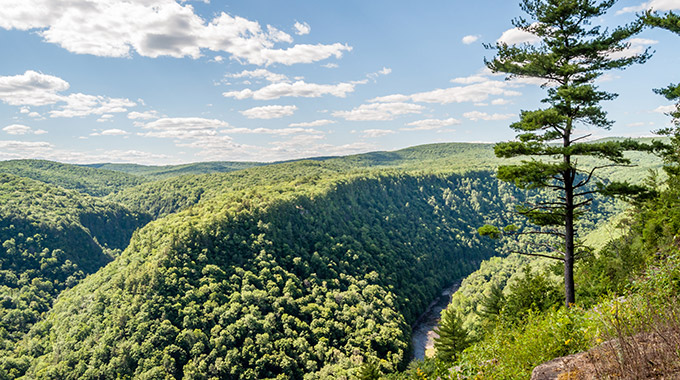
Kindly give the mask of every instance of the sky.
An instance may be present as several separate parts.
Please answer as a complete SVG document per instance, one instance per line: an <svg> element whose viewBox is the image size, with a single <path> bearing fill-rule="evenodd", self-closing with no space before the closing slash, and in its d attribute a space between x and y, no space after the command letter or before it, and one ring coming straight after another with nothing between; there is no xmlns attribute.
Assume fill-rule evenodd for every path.
<svg viewBox="0 0 680 380"><path fill-rule="evenodd" d="M247 0L225 1L209 0L0 0L0 160L34 158L73 163L124 162L155 165L210 161L274 161L395 149L436 142L494 142L511 140L515 134L507 127L518 119L520 111L541 108L545 90L535 80L507 79L486 69L483 61L494 56L483 44L533 42L535 37L514 29L510 20L522 14L517 0L440 0L418 1L386 0ZM670 103L651 90L680 81L680 37L663 30L646 30L629 41L631 54L649 48L656 53L646 64L607 73L596 82L601 89L618 93L620 97L603 105L615 123L611 130L582 130L596 138L608 136L651 136L652 132L670 124ZM643 9L680 10L680 0L621 0L596 23L609 28L631 22Z"/></svg>

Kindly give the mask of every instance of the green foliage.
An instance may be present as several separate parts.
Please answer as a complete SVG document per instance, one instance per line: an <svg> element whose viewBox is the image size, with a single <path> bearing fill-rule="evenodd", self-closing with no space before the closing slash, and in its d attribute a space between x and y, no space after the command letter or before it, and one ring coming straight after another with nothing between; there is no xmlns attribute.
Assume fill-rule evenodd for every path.
<svg viewBox="0 0 680 380"><path fill-rule="evenodd" d="M394 371L408 360L409 325L450 279L471 272L475 261L494 255L495 244L479 240L472 226L486 218L503 222L509 210L498 206L504 197L523 198L523 193L497 181L488 172L459 176L360 174L346 177L326 176L313 181L297 179L256 189L236 190L205 200L190 209L155 221L138 233L122 256L75 287L63 293L44 321L37 325L21 345L16 358L31 362L27 376L77 378L126 376L142 377L157 373L180 378L190 370L209 377L271 378L280 375L295 377L334 377L356 375L361 363L375 359L383 371ZM294 167L323 167L306 163L295 163Z"/></svg>
<svg viewBox="0 0 680 380"><path fill-rule="evenodd" d="M528 379L534 367L542 363L558 357L576 353L588 348L595 333L585 313L577 308L567 309L563 307L558 309L551 309L544 313L528 313L525 323L520 325L512 324L500 324L480 342L465 350L456 366L458 374L484 379Z"/></svg>
<svg viewBox="0 0 680 380"><path fill-rule="evenodd" d="M356 377L360 380L376 380L380 379L383 374L380 370L378 365L373 361L367 361L361 366Z"/></svg>
<svg viewBox="0 0 680 380"><path fill-rule="evenodd" d="M0 377L55 378L236 378L271 378L279 376L298 378L351 378L359 375L363 363L375 364L384 375L404 367L409 357L409 326L445 284L474 270L481 260L495 254L499 244L477 237L474 227L486 223L518 226L505 232L522 231L526 226L513 214L512 202L537 201L546 195L522 190L496 180L491 172L471 172L475 163L492 168L498 165L489 144L435 144L399 151L265 166L225 173L175 177L126 188L101 200L24 178L0 175L6 186L0 186L0 238L7 260L0 261L3 285L0 296L7 309L6 325L1 327ZM470 293L469 309L459 314L465 328L478 340L488 327L473 310L481 309L486 290L478 298ZM486 267L502 287L519 280L517 272L527 262L520 258L506 268ZM588 227L612 213L613 203L593 202L591 217L581 220ZM424 363L416 378L432 368L443 370L442 364ZM505 242L504 250L515 250L526 241ZM131 237L133 231L151 219L146 210L157 219Z"/></svg>
<svg viewBox="0 0 680 380"><path fill-rule="evenodd" d="M498 283L492 283L488 294L482 300L479 305L479 308L475 312L484 320L494 322L497 320L504 308L506 303L506 299L503 293L503 289Z"/></svg>
<svg viewBox="0 0 680 380"><path fill-rule="evenodd" d="M157 180L186 175L217 173L222 173L235 171L263 165L263 163L251 162L201 162L196 163L177 165L153 166L149 166L134 164L116 164L108 163L84 165L85 166L94 168L120 172L142 177L148 180Z"/></svg>
<svg viewBox="0 0 680 380"><path fill-rule="evenodd" d="M613 123L602 109L600 102L614 99L616 94L599 90L593 82L608 70L625 68L635 63L644 63L649 57L648 52L616 58L610 53L622 51L628 47L627 40L641 30L642 22L616 28L611 32L592 25L592 20L600 18L615 4L615 0L574 0L562 1L540 0L523 0L519 5L530 19L518 18L512 22L519 29L537 36L539 42L535 44L511 45L501 42L489 47L496 50L498 56L485 64L494 72L508 73L511 77L537 78L553 85L547 88L547 97L542 100L548 108L522 112L519 121L512 124L511 128L519 133L516 141L498 143L494 148L496 156L506 158L529 156L532 160L524 160L519 164L499 166L498 178L526 189L550 189L557 193L553 199L518 207L518 211L539 227L540 232L559 236L563 241L559 257L564 263L565 305L575 303L573 270L576 253L574 221L581 215L581 210L592 202L592 192L586 187L597 170L608 166L629 164L630 160L624 156L624 151L652 151L654 147L630 140L586 143L581 141L590 135L576 136L576 127L581 125L609 129ZM607 161L606 165L585 167L577 162L576 157L589 157ZM607 194L623 189L628 192L639 188L618 184L607 188Z"/></svg>
<svg viewBox="0 0 680 380"><path fill-rule="evenodd" d="M0 162L0 172L29 178L61 187L66 189L70 189L94 196L103 196L123 189L141 184L143 180L134 176L108 170L103 170L41 160L10 160Z"/></svg>
<svg viewBox="0 0 680 380"><path fill-rule="evenodd" d="M63 189L26 178L0 173L0 357L5 357L15 344L43 314L49 310L55 298L65 289L73 287L88 274L92 273L112 260L115 253L125 248L134 230L150 221L148 216L136 214L121 206L105 202L74 191ZM26 367L26 363L20 361L12 365ZM0 362L0 367L7 365Z"/></svg>
<svg viewBox="0 0 680 380"><path fill-rule="evenodd" d="M527 318L529 314L544 311L558 304L560 300L564 295L557 284L550 280L549 276L545 273L534 273L529 265L524 267L522 276L508 286L508 294L505 298L503 307L501 310L501 316L504 320L511 321L522 321Z"/></svg>
<svg viewBox="0 0 680 380"><path fill-rule="evenodd" d="M497 227L490 225L487 224L483 226L478 228L478 233L482 236L488 236L495 239L499 238L501 235L500 231Z"/></svg>
<svg viewBox="0 0 680 380"><path fill-rule="evenodd" d="M446 308L442 311L440 323L436 330L438 337L435 338L434 343L437 359L450 363L455 362L462 351L470 345L470 341L467 332L463 327L463 323L459 315L454 310Z"/></svg>

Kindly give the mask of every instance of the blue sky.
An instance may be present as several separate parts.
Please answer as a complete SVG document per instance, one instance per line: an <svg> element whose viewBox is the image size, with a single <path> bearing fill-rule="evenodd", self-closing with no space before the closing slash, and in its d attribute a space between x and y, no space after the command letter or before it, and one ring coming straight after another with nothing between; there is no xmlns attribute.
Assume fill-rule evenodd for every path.
<svg viewBox="0 0 680 380"><path fill-rule="evenodd" d="M243 161L269 161L394 149L434 142L495 142L514 138L508 124L517 120L520 110L538 108L545 91L529 80L508 81L485 70L482 59L494 56L482 43L529 41L531 37L512 30L511 18L522 15L517 1L495 0L369 1L255 0L229 1L118 0L3 0L0 15L0 48L4 53L0 65L0 159L39 158L75 163L114 162L165 164L220 160ZM651 131L669 125L669 103L651 91L680 79L680 38L662 30L646 30L630 42L632 53L649 46L657 52L647 64L607 74L598 83L602 89L619 93L620 97L604 106L616 124L610 131L592 130L593 137L651 135ZM621 1L599 22L610 27L633 21L636 13L648 7L663 10L680 10L680 0Z"/></svg>

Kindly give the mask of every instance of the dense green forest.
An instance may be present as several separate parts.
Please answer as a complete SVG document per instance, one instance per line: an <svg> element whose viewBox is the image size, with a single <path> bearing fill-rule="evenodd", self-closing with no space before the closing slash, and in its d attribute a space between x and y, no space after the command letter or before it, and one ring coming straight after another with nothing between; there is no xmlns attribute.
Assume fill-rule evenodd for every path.
<svg viewBox="0 0 680 380"><path fill-rule="evenodd" d="M189 174L203 174L228 172L264 165L263 163L249 162L201 162L189 164L157 166L148 166L136 164L117 164L107 163L83 165L83 166L92 168L101 169L125 173L141 177L150 180L155 180Z"/></svg>
<svg viewBox="0 0 680 380"><path fill-rule="evenodd" d="M516 255L493 258L482 263L479 269L466 277L446 311L458 317L471 345L458 353L457 359L434 357L412 363L407 371L390 377L405 379L444 376L501 379L529 378L533 369L540 364L555 358L589 350L596 350L581 366L581 371L587 366L597 378L646 378L653 376L674 378L680 370L677 353L680 322L678 318L680 283L680 257L678 253L678 232L680 228L680 184L675 174L661 186L658 196L640 203L615 219L617 229L623 231L613 236L596 233L601 241L600 248L580 261L576 268L578 306L567 309L561 305L561 273L552 261ZM651 348L645 341L660 340Z"/></svg>
<svg viewBox="0 0 680 380"><path fill-rule="evenodd" d="M207 175L188 175L144 183L134 187L126 188L109 196L109 200L123 204L133 209L150 213L156 217L168 215L193 205L202 200L227 192L284 181L304 183L326 176L334 176L340 173L350 173L369 172L376 170L419 173L465 173L471 171L494 170L501 161L493 155L493 144L448 143L447 144L431 144L389 152L377 152L308 162L300 161L242 170L229 173L215 173ZM661 161L647 154L632 151L628 156L634 166L624 171L613 168L602 169L602 180L628 181L636 183L647 175L648 171L661 168ZM583 159L588 163L597 163L596 159ZM651 139L638 139L645 142Z"/></svg>
<svg viewBox="0 0 680 380"><path fill-rule="evenodd" d="M51 306L52 302L61 291L75 285L87 275L96 271L109 262L126 247L134 230L148 223L150 216L133 212L123 206L27 178L0 173L0 276L0 346L2 350L11 349L16 342Z"/></svg>
<svg viewBox="0 0 680 380"><path fill-rule="evenodd" d="M510 186L499 184L488 172L469 176L364 176L341 179L329 178L233 192L152 223L136 234L127 250L117 259L73 289L63 293L44 321L36 326L18 349L17 369L36 377L93 378L129 375L143 378L169 375L179 378L193 374L219 377L268 378L283 374L295 377L348 375L366 358L383 358L385 369L393 371L408 360L408 326L445 283L472 270L479 261L494 254L493 244L483 244L473 231L482 220L481 214L503 218L502 197L523 197ZM30 362L29 369L18 366Z"/></svg>
<svg viewBox="0 0 680 380"><path fill-rule="evenodd" d="M94 196L102 196L133 186L140 184L145 181L137 177L123 173L107 170L102 170L42 160L11 160L9 161L0 161L0 172L29 178L68 189L76 190L80 192Z"/></svg>
<svg viewBox="0 0 680 380"><path fill-rule="evenodd" d="M523 191L495 179L492 171L477 171L475 162L492 170L497 163L488 144L435 144L398 151L268 165L225 173L180 176L135 184L119 184L117 191L100 198L54 186L59 183L50 177L43 182L5 174L3 213L3 309L1 378L274 378L278 376L317 378L353 378L370 362L384 375L405 368L410 358L410 326L444 286L478 268L481 261L525 242L499 243L478 236L475 229L485 223L513 223L522 228L523 222L514 215L513 203L544 197L540 193ZM581 221L585 232L622 209L619 203L598 201L592 205L590 217ZM93 170L93 177L85 181L93 189L108 180L107 170L64 166L62 183L71 183L68 173L82 179L81 169ZM637 172L643 173L660 163L639 156Z"/></svg>

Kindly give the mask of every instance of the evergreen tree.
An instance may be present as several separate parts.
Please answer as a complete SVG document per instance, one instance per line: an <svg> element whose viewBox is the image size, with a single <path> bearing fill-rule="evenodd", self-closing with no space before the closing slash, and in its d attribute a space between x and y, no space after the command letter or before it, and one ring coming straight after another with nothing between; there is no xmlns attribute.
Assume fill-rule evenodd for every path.
<svg viewBox="0 0 680 380"><path fill-rule="evenodd" d="M373 360L369 360L367 359L360 368L357 377L360 380L376 380L380 379L382 374L377 363Z"/></svg>
<svg viewBox="0 0 680 380"><path fill-rule="evenodd" d="M436 332L440 337L434 339L434 344L437 358L446 362L454 362L463 350L471 344L467 332L463 327L463 322L459 315L452 308L448 308L442 311L440 322Z"/></svg>
<svg viewBox="0 0 680 380"><path fill-rule="evenodd" d="M666 161L665 169L671 178L671 180L677 181L680 176L680 154L678 149L680 146L680 131L678 127L680 127L680 83L678 84L672 84L665 88L659 89L654 89L655 93L659 94L672 101L677 101L675 109L668 114L673 118L676 128L665 128L657 131L657 133L668 136L671 140L672 147L666 150L663 155ZM680 15L670 12L664 14L660 14L649 9L642 17L643 22L647 25L665 29L680 35Z"/></svg>
<svg viewBox="0 0 680 380"><path fill-rule="evenodd" d="M489 291L489 295L485 297L480 303L480 307L476 312L479 316L486 320L495 320L501 313L506 301L503 292L503 288L497 283L493 283Z"/></svg>
<svg viewBox="0 0 680 380"><path fill-rule="evenodd" d="M520 121L509 126L518 133L516 141L496 143L495 154L502 158L530 156L520 164L499 167L497 177L523 188L551 189L555 191L555 198L546 201L518 206L518 212L527 217L539 229L521 233L556 235L561 241L561 247L544 256L564 261L565 302L568 306L575 302L573 268L579 252L575 234L575 221L591 202L596 191L588 187L597 170L607 167L629 165L630 161L623 156L626 150L651 150L652 146L640 144L631 140L590 143L582 142L591 134L577 135L577 127L586 126L609 129L613 123L599 103L613 99L618 95L601 90L594 84L595 80L607 71L645 62L651 56L646 52L634 55L621 54L629 45L626 40L640 31L643 25L640 21L610 31L591 24L606 13L614 4L616 0L523 0L520 7L531 17L512 20L514 26L539 38L536 44L508 45L502 42L486 47L497 50L497 56L484 63L494 72L508 73L509 77L535 78L543 81L547 89L546 108L521 112ZM622 183L613 183L601 190L608 195L637 193L641 188ZM589 156L603 159L600 166L585 167L577 161L578 156ZM501 231L491 226L480 227L480 234L499 235ZM508 230L514 234L518 231Z"/></svg>

